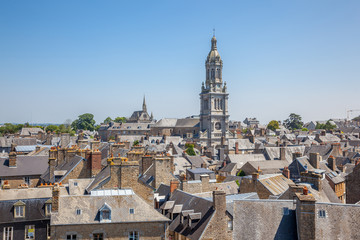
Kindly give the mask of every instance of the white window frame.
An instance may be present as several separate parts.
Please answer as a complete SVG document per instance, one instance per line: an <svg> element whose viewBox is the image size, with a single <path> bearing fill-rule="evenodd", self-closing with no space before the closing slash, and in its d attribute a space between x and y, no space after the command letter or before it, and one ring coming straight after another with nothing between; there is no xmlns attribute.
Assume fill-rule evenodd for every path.
<svg viewBox="0 0 360 240"><path fill-rule="evenodd" d="M52 209L52 204L50 203L46 203L45 206L45 212L46 216L47 216L51 215Z"/></svg>
<svg viewBox="0 0 360 240"><path fill-rule="evenodd" d="M3 232L3 239L6 240L13 240L13 227L4 227Z"/></svg>
<svg viewBox="0 0 360 240"><path fill-rule="evenodd" d="M35 239L35 225L26 225L25 228L25 240L28 240ZM29 237L29 235L29 229L33 229L34 230L32 238L30 235Z"/></svg>
<svg viewBox="0 0 360 240"><path fill-rule="evenodd" d="M24 218L25 216L25 206L23 205L19 205L21 206L14 206L14 217L17 218ZM21 210L22 208L22 212Z"/></svg>
<svg viewBox="0 0 360 240"><path fill-rule="evenodd" d="M131 231L131 233L130 231L128 235L129 239L130 240L139 240L140 239L139 236L139 232L137 231Z"/></svg>

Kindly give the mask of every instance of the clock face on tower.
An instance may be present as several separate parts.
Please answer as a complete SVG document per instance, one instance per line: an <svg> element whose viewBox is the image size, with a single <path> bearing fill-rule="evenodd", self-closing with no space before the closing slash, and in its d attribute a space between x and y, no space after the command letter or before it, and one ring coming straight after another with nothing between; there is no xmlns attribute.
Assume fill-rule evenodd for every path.
<svg viewBox="0 0 360 240"><path fill-rule="evenodd" d="M215 128L216 130L220 130L221 128L221 123L220 122L216 122L215 124Z"/></svg>

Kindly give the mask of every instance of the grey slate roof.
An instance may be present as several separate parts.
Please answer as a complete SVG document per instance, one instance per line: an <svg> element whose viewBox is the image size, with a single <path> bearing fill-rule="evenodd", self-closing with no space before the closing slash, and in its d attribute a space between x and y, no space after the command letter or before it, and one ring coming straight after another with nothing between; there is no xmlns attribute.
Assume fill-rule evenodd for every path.
<svg viewBox="0 0 360 240"><path fill-rule="evenodd" d="M99 188L110 180L111 173L110 171L110 167L109 165L104 168L96 175L94 179L85 190L86 190L86 192L90 193L91 191L96 189Z"/></svg>
<svg viewBox="0 0 360 240"><path fill-rule="evenodd" d="M10 223L14 224L17 222L29 221L42 220L50 220L50 216L46 216L45 213L45 202L50 199L48 198L37 198L33 199L19 199L12 200L0 201L0 224L3 223ZM24 203L25 203L25 217L23 218L14 218L13 207L15 203L19 201L20 200Z"/></svg>
<svg viewBox="0 0 360 240"><path fill-rule="evenodd" d="M8 159L2 158L0 158L0 177L13 176L24 176L41 175L46 171L48 164L48 157L46 156L28 156L24 155L26 156L17 156L17 167L15 168L9 168L8 166L9 162Z"/></svg>

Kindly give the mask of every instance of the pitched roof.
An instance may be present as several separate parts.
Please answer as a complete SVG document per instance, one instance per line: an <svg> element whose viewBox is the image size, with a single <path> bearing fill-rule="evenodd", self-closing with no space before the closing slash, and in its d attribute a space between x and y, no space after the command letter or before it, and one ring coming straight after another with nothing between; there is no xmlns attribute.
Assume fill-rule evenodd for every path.
<svg viewBox="0 0 360 240"><path fill-rule="evenodd" d="M264 155L262 154L228 154L226 159L230 161L232 163L236 163L238 169L242 167L246 162L253 161L264 161L266 160Z"/></svg>
<svg viewBox="0 0 360 240"><path fill-rule="evenodd" d="M92 192L92 195L70 196L61 196L59 199L59 209L58 213L52 214L51 223L53 225L65 225L69 224L73 225L88 224L101 224L98 214L100 209L106 204L111 210L111 223L148 222L166 222L170 220L159 213L151 206L130 190L120 194L113 194L114 191L109 190L107 195L105 190L99 192L104 194L94 194L98 191ZM81 209L81 214L77 216L77 209ZM134 213L132 215L129 210L130 208L134 209Z"/></svg>
<svg viewBox="0 0 360 240"><path fill-rule="evenodd" d="M48 166L48 157L46 156L28 156L24 155L26 156L17 156L16 165L18 165L14 168L10 168L9 165L9 160L4 158L0 158L0 177L15 176L21 176L42 175L46 170Z"/></svg>

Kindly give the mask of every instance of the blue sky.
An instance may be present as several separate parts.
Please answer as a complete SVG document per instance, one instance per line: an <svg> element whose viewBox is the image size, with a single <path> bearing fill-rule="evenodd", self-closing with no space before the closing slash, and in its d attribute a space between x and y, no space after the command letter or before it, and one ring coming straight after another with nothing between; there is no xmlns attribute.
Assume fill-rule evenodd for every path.
<svg viewBox="0 0 360 240"><path fill-rule="evenodd" d="M97 123L109 116L130 116L132 112L141 108L143 95L147 97L148 109L158 119L165 117L183 117L199 114L199 93L205 77L205 60L210 48L210 40L215 26L218 48L224 63L223 79L228 84L230 120L242 120L246 117L257 117L263 124L273 119L284 120L292 112L300 114L305 121L345 117L345 109L360 109L359 95L360 91L360 1L307 0L259 1L90 1L31 1L5 0L0 2L0 91L2 102L0 113L0 122L48 122L61 123L68 119L74 120L79 115L87 112L94 113Z"/></svg>

